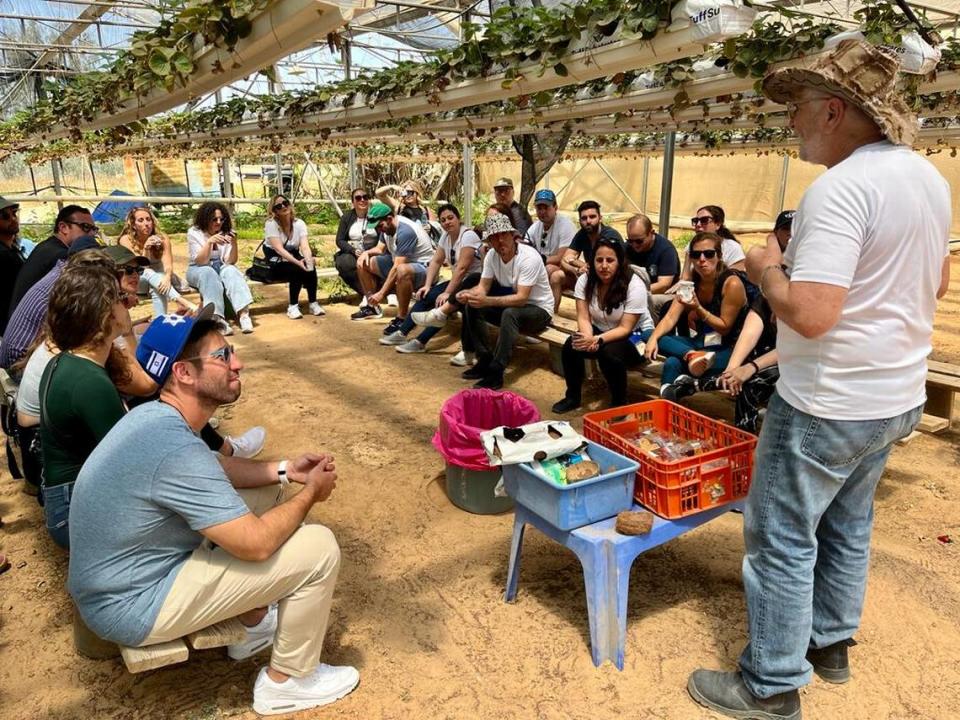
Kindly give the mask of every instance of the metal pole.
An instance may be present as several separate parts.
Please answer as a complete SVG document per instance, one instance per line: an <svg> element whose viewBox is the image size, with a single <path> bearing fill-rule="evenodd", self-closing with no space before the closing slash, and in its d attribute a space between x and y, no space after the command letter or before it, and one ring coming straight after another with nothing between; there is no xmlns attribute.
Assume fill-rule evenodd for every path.
<svg viewBox="0 0 960 720"><path fill-rule="evenodd" d="M55 193L58 197L62 196L62 191L60 169L59 169L57 160L51 160L50 163L52 172L54 189ZM63 203L61 198L57 200L58 211L63 209Z"/></svg>
<svg viewBox="0 0 960 720"><path fill-rule="evenodd" d="M676 134L674 130L666 134L664 150L662 179L660 196L659 233L665 237L669 237L670 215L670 210L672 195L672 187L675 151L675 142Z"/></svg>
<svg viewBox="0 0 960 720"><path fill-rule="evenodd" d="M463 147L462 161L463 169L464 207L462 212L465 223L467 227L473 227L473 215L472 211L474 198L474 174L473 151L472 145L466 143Z"/></svg>
<svg viewBox="0 0 960 720"><path fill-rule="evenodd" d="M352 146L348 148L348 165L349 185L351 191L359 186L357 167L356 150ZM344 40L341 51L344 73L344 80L350 80L352 73L351 43Z"/></svg>
<svg viewBox="0 0 960 720"><path fill-rule="evenodd" d="M644 209L645 214L646 212L648 197L649 171L649 156L644 156L643 161L643 170L641 196L641 204Z"/></svg>
<svg viewBox="0 0 960 720"><path fill-rule="evenodd" d="M281 153L277 153L274 158L276 177L276 188L275 192L278 196L283 194L282 165ZM268 91L270 95L274 95L275 93L276 84L274 80L268 78ZM273 67L273 75L276 76L279 68L275 65Z"/></svg>
<svg viewBox="0 0 960 720"><path fill-rule="evenodd" d="M778 214L784 210L785 196L787 184L789 168L789 162L790 158L789 154L784 154L783 159L778 197L776 213L774 214Z"/></svg>
<svg viewBox="0 0 960 720"><path fill-rule="evenodd" d="M229 159L225 157L221 157L220 162L219 161L222 180L222 194L229 198L233 197L231 172L230 168ZM222 92L219 88L215 93L215 100L216 104L222 103Z"/></svg>
<svg viewBox="0 0 960 720"><path fill-rule="evenodd" d="M192 196L192 192L190 184L189 171L188 162L186 159L183 161L183 165L185 174L185 184L188 196Z"/></svg>
<svg viewBox="0 0 960 720"><path fill-rule="evenodd" d="M95 172L92 162L88 156L87 162L89 169L91 173L91 179L95 195L99 195Z"/></svg>

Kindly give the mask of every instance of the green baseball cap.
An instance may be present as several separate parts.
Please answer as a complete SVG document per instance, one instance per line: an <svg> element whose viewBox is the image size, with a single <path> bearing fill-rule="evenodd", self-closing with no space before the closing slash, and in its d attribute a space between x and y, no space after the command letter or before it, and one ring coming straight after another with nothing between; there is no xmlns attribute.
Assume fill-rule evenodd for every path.
<svg viewBox="0 0 960 720"><path fill-rule="evenodd" d="M119 245L112 245L101 248L117 265L124 265L133 262L141 266L147 266L151 263L147 257L136 255L126 247Z"/></svg>
<svg viewBox="0 0 960 720"><path fill-rule="evenodd" d="M394 210L387 204L380 202L375 202L370 208L368 212L368 220L372 222L378 222L394 214Z"/></svg>

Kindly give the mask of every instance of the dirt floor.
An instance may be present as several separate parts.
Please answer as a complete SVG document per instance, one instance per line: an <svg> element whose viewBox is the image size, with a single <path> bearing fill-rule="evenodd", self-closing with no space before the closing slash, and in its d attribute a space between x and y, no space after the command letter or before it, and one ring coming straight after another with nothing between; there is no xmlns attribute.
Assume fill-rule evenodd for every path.
<svg viewBox="0 0 960 720"><path fill-rule="evenodd" d="M376 343L385 321L349 322L352 303L328 303L326 318L286 319L285 286L265 287L255 311L256 333L232 338L245 364L243 397L220 413L227 433L262 423L269 435L263 458L284 458L306 449L327 449L337 456L341 481L331 500L314 509L310 518L334 529L343 550L343 563L323 660L357 665L363 678L357 690L336 705L301 717L374 718L627 718L684 720L715 717L690 701L685 689L688 674L697 667L732 668L745 640L745 607L740 576L742 550L741 517L730 513L636 560L631 575L625 669L592 666L581 568L573 555L532 529L527 532L517 602L503 602L513 515L477 516L456 509L444 495L442 461L430 444L442 402L466 385L448 361L458 348L456 339L441 333L425 355L404 356ZM802 692L806 718L953 720L960 691L960 502L958 430L935 436L925 435L894 451L877 494L873 560L859 645L851 651L854 680L838 687L816 680ZM0 579L0 718L251 718L251 686L264 657L234 663L220 650L198 652L185 664L131 677L118 661L90 661L77 656L72 648L71 605L64 588L67 560L44 533L40 508L5 472L0 475L0 548L14 564ZM544 414L562 394L562 380L548 370L546 345L520 346L508 378L509 387L534 401ZM960 257L955 257L953 291L940 303L934 357L960 363ZM731 403L695 397L693 406L730 417ZM602 388L592 387L588 410L603 407ZM953 545L937 541L940 535L953 536Z"/></svg>

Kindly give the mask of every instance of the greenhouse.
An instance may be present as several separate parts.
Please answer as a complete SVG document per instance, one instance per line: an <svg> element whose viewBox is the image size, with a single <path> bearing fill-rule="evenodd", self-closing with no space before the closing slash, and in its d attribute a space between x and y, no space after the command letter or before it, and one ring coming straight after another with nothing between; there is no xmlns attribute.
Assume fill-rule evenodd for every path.
<svg viewBox="0 0 960 720"><path fill-rule="evenodd" d="M296 716L510 718L790 718L954 718L960 614L956 391L960 391L960 203L960 1L928 0L9 0L0 16L0 375L7 462L0 470L0 579L4 718Z"/></svg>

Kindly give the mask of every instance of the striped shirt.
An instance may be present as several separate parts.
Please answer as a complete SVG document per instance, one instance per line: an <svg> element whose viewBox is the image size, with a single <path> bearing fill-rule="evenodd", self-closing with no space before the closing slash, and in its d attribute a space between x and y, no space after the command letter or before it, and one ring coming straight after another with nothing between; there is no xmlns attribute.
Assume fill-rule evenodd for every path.
<svg viewBox="0 0 960 720"><path fill-rule="evenodd" d="M54 284L61 274L67 260L62 259L57 261L53 268L34 285L30 288L17 305L10 317L0 348L0 368L8 369L24 356L40 330L46 317L51 292Z"/></svg>

